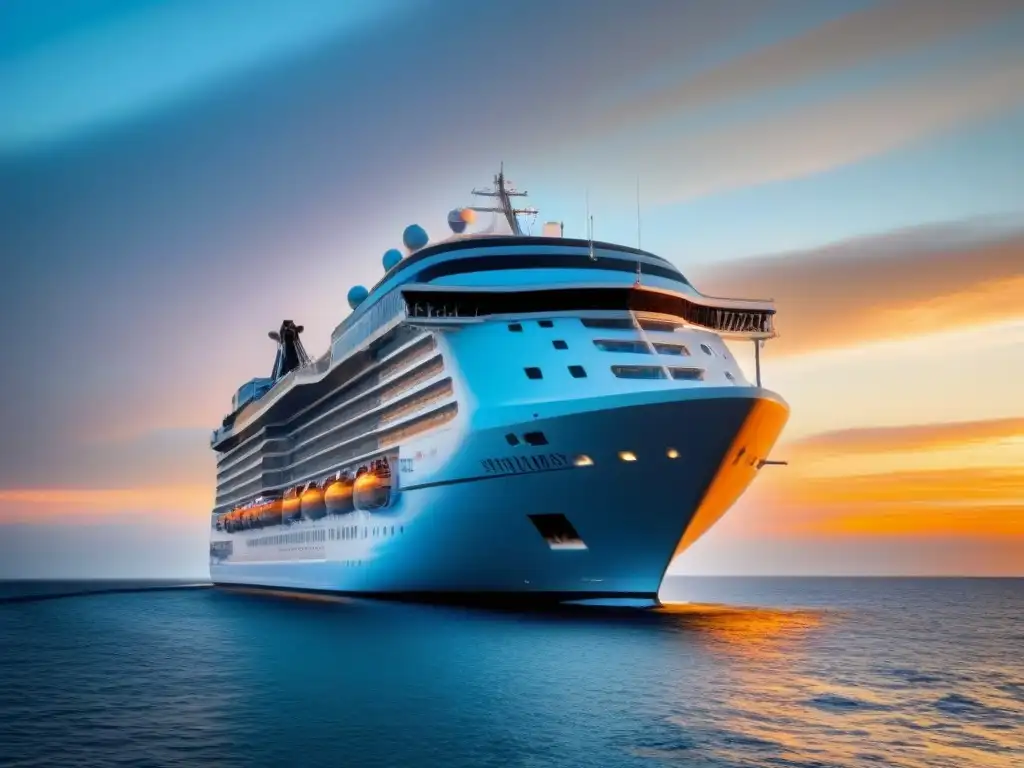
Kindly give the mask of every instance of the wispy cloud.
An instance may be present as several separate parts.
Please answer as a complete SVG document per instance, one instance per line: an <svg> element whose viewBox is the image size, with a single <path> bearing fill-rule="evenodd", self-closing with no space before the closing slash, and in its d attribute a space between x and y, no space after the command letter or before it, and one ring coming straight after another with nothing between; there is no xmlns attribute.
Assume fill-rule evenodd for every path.
<svg viewBox="0 0 1024 768"><path fill-rule="evenodd" d="M17 488L0 490L0 525L58 523L81 525L123 516L136 522L143 521L172 523L188 518L206 518L212 506L213 492L209 485L97 489L93 488Z"/></svg>
<svg viewBox="0 0 1024 768"><path fill-rule="evenodd" d="M184 2L154 6L140 6L118 15L95 9L77 12L83 16L77 29L69 34L66 19L37 3L9 3L0 10L0 26L7 28L2 37L7 55L0 64L0 112L7 117L0 125L0 155L49 142L76 132L131 118L200 92L214 88L254 68L301 54L312 47L404 9L413 0L382 0L344 5L316 2L282 5L256 0L241 4L206 5ZM34 35L22 42L17 33L23 29Z"/></svg>
<svg viewBox="0 0 1024 768"><path fill-rule="evenodd" d="M675 86L633 103L606 123L603 128L632 127L636 124L777 88L883 57L899 54L935 43L1022 10L1020 0L981 0L973 3L956 0L898 0L874 5L814 28L803 34L738 57L686 79Z"/></svg>
<svg viewBox="0 0 1024 768"><path fill-rule="evenodd" d="M787 535L940 537L954 535L976 538L1018 537L1024 555L1024 418L941 424L841 430L789 443L784 450L791 465L758 481L756 502L771 508L771 514L759 515L757 528Z"/></svg>
<svg viewBox="0 0 1024 768"><path fill-rule="evenodd" d="M894 427L868 427L847 429L813 435L790 443L788 448L803 453L822 454L831 452L848 453L875 453L888 450L910 451L943 448L1024 436L1024 418L1007 418L991 420L925 424Z"/></svg>
<svg viewBox="0 0 1024 768"><path fill-rule="evenodd" d="M997 232L985 238L983 227L927 227L857 240L806 252L742 260L703 270L691 270L698 285L711 295L768 296L778 301L780 337L771 347L776 354L798 354L823 349L849 347L866 342L912 337L1024 317L1024 233Z"/></svg>
<svg viewBox="0 0 1024 768"><path fill-rule="evenodd" d="M650 205L666 205L739 188L811 176L858 162L1014 109L1024 104L1024 50L1008 49L963 56L946 65L911 76L895 74L880 86L852 91L838 90L821 99L798 107L781 109L753 120L733 121L693 129L677 123L675 116L667 114L647 125L632 122L629 135L589 142L574 134L562 162L589 168L597 147L615 151L616 164L587 171L602 187L628 189L627 181L639 171L644 180L645 198ZM614 123L630 111L625 109L606 118Z"/></svg>

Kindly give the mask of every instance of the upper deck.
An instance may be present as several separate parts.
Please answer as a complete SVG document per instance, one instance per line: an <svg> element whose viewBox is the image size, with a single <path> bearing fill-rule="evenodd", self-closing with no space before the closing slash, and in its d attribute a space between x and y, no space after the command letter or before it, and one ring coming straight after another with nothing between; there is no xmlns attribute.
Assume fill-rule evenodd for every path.
<svg viewBox="0 0 1024 768"><path fill-rule="evenodd" d="M607 310L643 311L674 316L690 324L726 335L758 340L775 336L773 301L714 298L701 295L674 264L654 253L619 244L583 239L524 235L515 224L510 235L468 234L427 246L425 232L423 246L391 265L369 292L363 290L351 314L333 330L329 352L277 379L267 393L247 406L210 437L214 449L268 414L291 410L281 400L297 385L316 383L341 372L337 368L401 325L441 328L492 316L496 318L519 314ZM513 222L516 213L504 198L500 209L473 209L503 212ZM504 189L500 174L495 185Z"/></svg>

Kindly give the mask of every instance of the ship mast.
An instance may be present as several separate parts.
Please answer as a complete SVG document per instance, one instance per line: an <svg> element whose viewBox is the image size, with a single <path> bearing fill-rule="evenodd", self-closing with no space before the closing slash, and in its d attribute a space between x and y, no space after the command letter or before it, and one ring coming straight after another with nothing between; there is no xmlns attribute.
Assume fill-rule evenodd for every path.
<svg viewBox="0 0 1024 768"><path fill-rule="evenodd" d="M504 176L502 162L499 172L494 179L494 190L483 190L473 189L472 194L477 196L497 198L499 207L471 207L471 211L497 213L504 215L514 235L521 236L523 233L517 218L519 214L533 215L537 214L537 210L531 207L518 209L514 208L510 198L517 197L526 197L529 193L516 191L507 181Z"/></svg>

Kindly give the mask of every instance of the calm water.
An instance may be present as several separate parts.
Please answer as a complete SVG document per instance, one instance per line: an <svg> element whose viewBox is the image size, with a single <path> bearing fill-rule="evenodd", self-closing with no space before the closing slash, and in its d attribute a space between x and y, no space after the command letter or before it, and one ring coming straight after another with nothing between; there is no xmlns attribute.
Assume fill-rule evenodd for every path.
<svg viewBox="0 0 1024 768"><path fill-rule="evenodd" d="M108 594L0 604L0 765L149 766L211 764L222 766L722 766L1024 766L1024 580L686 579L671 583L670 597L758 608L687 607L660 611L570 611L531 613L254 596L211 589ZM0 585L0 598L24 591L74 592L82 585Z"/></svg>

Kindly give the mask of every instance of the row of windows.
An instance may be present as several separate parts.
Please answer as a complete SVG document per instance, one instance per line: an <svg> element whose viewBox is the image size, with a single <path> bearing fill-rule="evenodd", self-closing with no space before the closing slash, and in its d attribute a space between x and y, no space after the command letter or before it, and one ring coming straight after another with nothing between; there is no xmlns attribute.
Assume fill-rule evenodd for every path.
<svg viewBox="0 0 1024 768"><path fill-rule="evenodd" d="M673 332L681 329L685 326L677 322L659 320L639 319L635 322L628 318L579 318L582 325L587 328L609 330L635 330L637 326L646 331L665 332ZM522 323L517 322L508 324L508 330L512 332L523 332L524 328ZM540 320L536 322L540 328L553 328L554 324L552 320Z"/></svg>
<svg viewBox="0 0 1024 768"><path fill-rule="evenodd" d="M374 408L381 403L389 401L441 372L444 366L441 356L436 356L427 362L421 362L436 350L436 341L430 336L414 345L376 371L375 375L368 376L340 390L319 408L321 413L310 419L294 432L292 437L297 445L317 430L316 426L328 417L335 424L350 420ZM383 381L405 368L406 373L372 395L366 395Z"/></svg>
<svg viewBox="0 0 1024 768"><path fill-rule="evenodd" d="M381 382L402 369L411 368L436 350L436 340L431 336L426 336L370 375L364 369L354 372L349 383L338 389L315 407L319 414L308 419L290 435L297 444L307 437L323 419L333 416L335 422L348 420L371 409L381 402L393 398L443 369L443 362L440 356L435 357L430 363L420 366L408 375L400 378L370 397L363 397ZM241 474L237 470L243 459L263 452L266 448L259 442L243 453L234 453L241 445L218 458L218 481L222 482ZM399 333L393 343L399 346L409 340ZM382 357L394 350L388 346L377 352ZM363 367L372 366L376 360L368 360Z"/></svg>
<svg viewBox="0 0 1024 768"><path fill-rule="evenodd" d="M322 530L314 530L280 534L253 539L248 540L246 543L248 547L276 546L278 545L300 544L325 541L327 531Z"/></svg>
<svg viewBox="0 0 1024 768"><path fill-rule="evenodd" d="M667 379L665 368L657 366L621 365L614 365L611 372L618 378L643 379ZM667 369L673 379L678 380L701 381L704 377L703 369L693 368L671 367Z"/></svg>
<svg viewBox="0 0 1024 768"><path fill-rule="evenodd" d="M611 370L614 376L621 378L642 379L663 379L668 378L664 367L658 366L626 365L612 365ZM697 381L704 380L704 370L699 368L669 367L668 371L673 379ZM567 368L572 378L587 378L587 372L583 366L571 365ZM536 380L543 378L543 371L538 367L526 367L524 370L527 378ZM734 375L726 371L725 375L728 380L735 381Z"/></svg>
<svg viewBox="0 0 1024 768"><path fill-rule="evenodd" d="M361 529L355 525L336 528L322 529L268 536L247 540L247 547L258 547L313 543L317 542L351 540L374 537L385 537L397 535L395 525L387 526L364 527ZM398 534L404 533L404 526L399 526L397 530Z"/></svg>
<svg viewBox="0 0 1024 768"><path fill-rule="evenodd" d="M592 342L601 351L621 353L650 354L655 353L663 355L682 356L690 356L689 348L685 345L677 343L654 342L649 346L647 342L640 340L618 339L599 339ZM559 350L565 350L569 348L566 340L556 339L551 341L553 348ZM700 348L706 355L714 356L714 351L706 344L701 343ZM508 328L522 328L521 323L510 324Z"/></svg>
<svg viewBox="0 0 1024 768"><path fill-rule="evenodd" d="M652 354L652 349L646 342L639 340L614 340L601 339L592 341L599 350L609 352L647 354ZM689 348L682 344L655 342L652 346L656 354L679 356L690 356ZM702 343L701 348L711 355L710 348Z"/></svg>
<svg viewBox="0 0 1024 768"><path fill-rule="evenodd" d="M397 444L446 423L457 415L458 405L454 402L443 406L435 411L357 442L349 443L342 447L329 449L303 460L304 462L318 457L325 466L316 472L295 478L293 470L284 470L290 476L280 484L263 487L264 480L260 475L232 490L219 489L215 503L218 508L237 503L260 490L266 491L280 489L286 482L303 483L321 473L327 473L327 466L335 466L362 455Z"/></svg>

